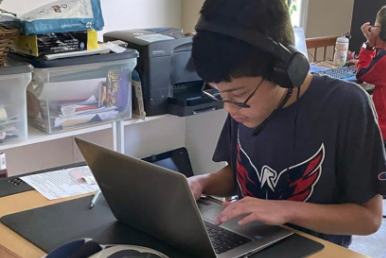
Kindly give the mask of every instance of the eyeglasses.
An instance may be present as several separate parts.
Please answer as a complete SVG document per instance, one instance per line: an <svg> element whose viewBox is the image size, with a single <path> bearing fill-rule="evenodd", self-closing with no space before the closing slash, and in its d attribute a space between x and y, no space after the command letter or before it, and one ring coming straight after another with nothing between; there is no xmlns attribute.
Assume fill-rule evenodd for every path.
<svg viewBox="0 0 386 258"><path fill-rule="evenodd" d="M248 96L244 102L237 102L229 100L222 99L221 95L219 90L212 87L207 84L209 83L204 82L203 84L202 91L205 95L216 101L225 103L229 103L237 106L240 108L250 108L250 105L247 104L248 102L254 95L258 89L262 84L265 79L263 77L259 84L255 87L254 91Z"/></svg>

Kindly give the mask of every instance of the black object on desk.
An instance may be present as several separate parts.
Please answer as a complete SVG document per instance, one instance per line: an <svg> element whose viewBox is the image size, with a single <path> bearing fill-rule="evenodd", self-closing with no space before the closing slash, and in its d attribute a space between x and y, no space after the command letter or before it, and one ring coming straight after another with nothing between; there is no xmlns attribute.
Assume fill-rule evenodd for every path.
<svg viewBox="0 0 386 258"><path fill-rule="evenodd" d="M167 113L179 116L188 116L210 111L218 110L223 108L223 104L210 98L201 92L203 82L196 72L191 57L192 41L193 37L185 35L181 28L162 27L164 28L154 28L113 31L105 33L103 36L105 42L119 40L126 42L129 48L136 49L139 53L138 64L135 69L138 71L141 81L145 111L147 116L163 115ZM155 36L164 40L145 40Z"/></svg>
<svg viewBox="0 0 386 258"><path fill-rule="evenodd" d="M21 181L20 176L11 176L13 177L1 178L0 181L0 198L3 197L23 192L33 190L33 188L22 180ZM65 169L83 166L84 166L88 165L84 162L80 162L82 163L78 163L52 168L43 170L30 173L22 175L22 176L26 176L36 174Z"/></svg>
<svg viewBox="0 0 386 258"><path fill-rule="evenodd" d="M165 254L171 258L191 258L193 257L162 242L158 241L147 235L139 231L117 221L109 208L102 195L98 199L94 208L90 210L89 206L92 196L31 210L5 216L0 219L2 223L46 252L51 252L57 247L74 239L86 237L91 238L101 244L126 244L144 246L156 250ZM253 258L298 258L307 256L319 251L325 247L322 244L296 234L293 235L250 257Z"/></svg>

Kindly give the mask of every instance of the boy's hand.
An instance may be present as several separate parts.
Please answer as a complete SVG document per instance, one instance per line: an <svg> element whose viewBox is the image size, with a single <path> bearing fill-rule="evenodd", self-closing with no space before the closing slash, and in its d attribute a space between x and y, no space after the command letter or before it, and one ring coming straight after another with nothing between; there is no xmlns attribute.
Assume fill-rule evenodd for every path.
<svg viewBox="0 0 386 258"><path fill-rule="evenodd" d="M347 66L357 66L359 61L359 60L354 59L352 60L346 61L348 62L344 65Z"/></svg>
<svg viewBox="0 0 386 258"><path fill-rule="evenodd" d="M363 34L367 40L368 43L372 46L374 46L376 42L376 39L379 33L377 29L378 28L373 27L368 21L367 23L364 23L361 27L361 31L362 29Z"/></svg>
<svg viewBox="0 0 386 258"><path fill-rule="evenodd" d="M268 225L282 225L289 222L290 210L288 207L289 201L264 200L251 197L247 197L237 202L229 203L227 202L223 204L225 208L218 217L216 224L219 225L235 218L242 215L247 215L237 223L242 226L254 221L258 221Z"/></svg>
<svg viewBox="0 0 386 258"><path fill-rule="evenodd" d="M201 196L203 193L203 187L201 183L200 182L200 176L194 176L187 179L188 181L189 186L192 193L196 201L197 200L201 197Z"/></svg>

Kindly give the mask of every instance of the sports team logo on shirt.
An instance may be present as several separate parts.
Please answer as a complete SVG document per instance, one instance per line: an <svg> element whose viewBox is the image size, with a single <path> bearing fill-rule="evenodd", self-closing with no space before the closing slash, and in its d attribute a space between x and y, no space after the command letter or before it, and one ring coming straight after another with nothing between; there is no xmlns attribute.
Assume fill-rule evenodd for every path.
<svg viewBox="0 0 386 258"><path fill-rule="evenodd" d="M379 174L378 179L382 181L386 181L386 172L383 172Z"/></svg>
<svg viewBox="0 0 386 258"><path fill-rule="evenodd" d="M288 200L305 202L312 196L315 186L318 182L322 173L322 166L325 156L325 148L323 143L317 152L309 159L301 163L284 170L279 173L274 169L268 166L263 166L260 171L257 169L239 143L237 147L237 179L241 192L244 197L249 196L256 197L262 199L284 200Z"/></svg>

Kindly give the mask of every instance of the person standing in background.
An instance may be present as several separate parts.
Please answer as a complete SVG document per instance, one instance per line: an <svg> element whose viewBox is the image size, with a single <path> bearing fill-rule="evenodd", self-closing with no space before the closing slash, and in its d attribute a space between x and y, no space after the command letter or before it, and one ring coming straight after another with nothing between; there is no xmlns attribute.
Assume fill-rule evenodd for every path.
<svg viewBox="0 0 386 258"><path fill-rule="evenodd" d="M368 22L362 25L361 29L367 41L363 45L360 51L356 77L360 81L375 85L375 88L373 94L373 100L378 116L379 125L381 129L385 147L386 149L386 72L385 74L386 66L386 43L385 45L386 37L386 4L378 11L374 27Z"/></svg>

